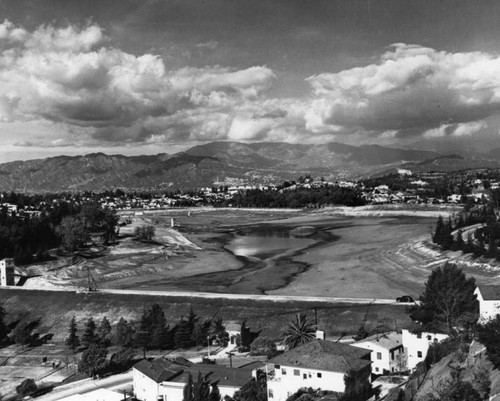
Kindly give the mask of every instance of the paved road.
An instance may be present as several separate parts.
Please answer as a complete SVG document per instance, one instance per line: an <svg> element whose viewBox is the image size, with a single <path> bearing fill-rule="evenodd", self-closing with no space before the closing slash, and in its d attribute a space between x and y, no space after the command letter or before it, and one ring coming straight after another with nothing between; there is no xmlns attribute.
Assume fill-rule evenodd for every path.
<svg viewBox="0 0 500 401"><path fill-rule="evenodd" d="M89 393L97 389L102 388L117 391L127 388L131 389L132 383L132 371L130 371L125 373L108 377L103 379L95 380L88 379L77 382L71 383L67 385L58 387L51 392L43 396L35 398L38 401L56 401L73 395Z"/></svg>
<svg viewBox="0 0 500 401"><path fill-rule="evenodd" d="M277 295L245 294L216 293L202 292L178 291L146 291L127 289L100 289L99 293L134 295L139 295L165 297L180 297L195 298L218 299L251 300L281 302L291 302L296 301L316 303L344 303L367 304L371 303L378 304L398 304L394 299L353 298L341 297L298 296L292 295ZM80 290L72 290L68 288L45 288L41 289L22 287L18 287L0 286L1 289L7 289L31 291L33 290L73 292L84 292Z"/></svg>

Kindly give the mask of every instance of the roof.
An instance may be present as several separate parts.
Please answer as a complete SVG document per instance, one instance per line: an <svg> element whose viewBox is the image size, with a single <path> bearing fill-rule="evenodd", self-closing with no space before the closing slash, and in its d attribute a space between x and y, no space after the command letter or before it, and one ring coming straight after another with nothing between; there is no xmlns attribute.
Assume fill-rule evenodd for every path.
<svg viewBox="0 0 500 401"><path fill-rule="evenodd" d="M252 379L252 368L232 368L219 365L209 364L196 364L185 368L182 374L173 378L168 381L180 383L186 383L190 372L194 381L196 381L199 373L203 376L206 376L211 384L217 384L218 387L222 387L227 386L240 388Z"/></svg>
<svg viewBox="0 0 500 401"><path fill-rule="evenodd" d="M500 300L500 286L488 285L479 285L477 286L480 291L481 295L482 296L484 300Z"/></svg>
<svg viewBox="0 0 500 401"><path fill-rule="evenodd" d="M372 343L377 345L385 349L391 350L402 346L402 335L396 332L389 332L387 333L381 333L370 336L360 341L356 342L356 345L362 346L363 343Z"/></svg>
<svg viewBox="0 0 500 401"><path fill-rule="evenodd" d="M137 370L157 383L165 381L180 374L184 370L183 366L167 361L163 359L156 359L152 361L142 360L134 365L133 367Z"/></svg>
<svg viewBox="0 0 500 401"><path fill-rule="evenodd" d="M313 341L297 347L267 361L276 365L293 366L321 370L325 370L337 372L346 373L353 369L359 370L370 364L370 350L324 340L313 340Z"/></svg>

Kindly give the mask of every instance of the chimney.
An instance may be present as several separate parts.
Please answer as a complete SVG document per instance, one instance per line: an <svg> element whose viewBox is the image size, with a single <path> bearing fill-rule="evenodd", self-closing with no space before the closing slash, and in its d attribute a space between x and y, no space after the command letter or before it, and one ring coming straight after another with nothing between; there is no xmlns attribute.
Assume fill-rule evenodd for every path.
<svg viewBox="0 0 500 401"><path fill-rule="evenodd" d="M325 340L325 332L322 330L317 330L316 333L316 339Z"/></svg>

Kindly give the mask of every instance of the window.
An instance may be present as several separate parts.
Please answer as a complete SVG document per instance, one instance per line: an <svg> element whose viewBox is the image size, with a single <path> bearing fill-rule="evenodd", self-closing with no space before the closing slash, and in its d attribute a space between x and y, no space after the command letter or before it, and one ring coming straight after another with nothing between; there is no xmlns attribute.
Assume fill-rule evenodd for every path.
<svg viewBox="0 0 500 401"><path fill-rule="evenodd" d="M435 343L439 342L438 341L437 337L436 339L435 337L433 341L435 342L433 343Z"/></svg>
<svg viewBox="0 0 500 401"><path fill-rule="evenodd" d="M269 389L268 392L269 390L269 398L273 398L273 389Z"/></svg>
<svg viewBox="0 0 500 401"><path fill-rule="evenodd" d="M417 333L417 338L420 339L422 338L422 333Z"/></svg>
<svg viewBox="0 0 500 401"><path fill-rule="evenodd" d="M305 372L303 375L303 379L307 379L307 375Z"/></svg>
<svg viewBox="0 0 500 401"><path fill-rule="evenodd" d="M376 372L379 372L379 368L377 366L375 369Z"/></svg>
<svg viewBox="0 0 500 401"><path fill-rule="evenodd" d="M430 340L432 339L431 335L427 335L427 340L431 341Z"/></svg>
<svg viewBox="0 0 500 401"><path fill-rule="evenodd" d="M395 357L394 352L391 352L391 360L394 361Z"/></svg>
<svg viewBox="0 0 500 401"><path fill-rule="evenodd" d="M300 370L298 369L294 369L294 375L296 376L300 376Z"/></svg>
<svg viewBox="0 0 500 401"><path fill-rule="evenodd" d="M280 369L280 365L274 365L275 370L276 369Z"/></svg>
<svg viewBox="0 0 500 401"><path fill-rule="evenodd" d="M282 375L286 375L287 373L285 368L281 368L281 371Z"/></svg>
<svg viewBox="0 0 500 401"><path fill-rule="evenodd" d="M382 353L381 352L377 352L377 359L380 360L382 359Z"/></svg>
<svg viewBox="0 0 500 401"><path fill-rule="evenodd" d="M318 371L317 376L318 378L322 378L322 373L319 373Z"/></svg>
<svg viewBox="0 0 500 401"><path fill-rule="evenodd" d="M417 351L417 356L418 358L422 358L422 351Z"/></svg>

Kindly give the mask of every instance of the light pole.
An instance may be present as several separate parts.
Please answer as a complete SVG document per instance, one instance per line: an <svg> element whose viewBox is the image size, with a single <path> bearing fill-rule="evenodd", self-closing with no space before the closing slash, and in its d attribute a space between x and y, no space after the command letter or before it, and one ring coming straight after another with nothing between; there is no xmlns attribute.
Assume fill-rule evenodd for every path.
<svg viewBox="0 0 500 401"><path fill-rule="evenodd" d="M208 358L210 358L210 336L207 336L208 353Z"/></svg>

